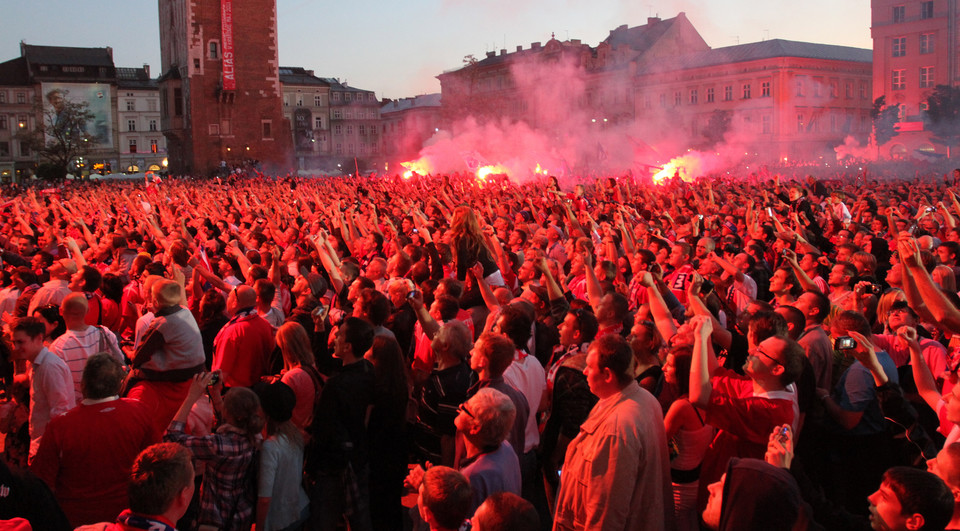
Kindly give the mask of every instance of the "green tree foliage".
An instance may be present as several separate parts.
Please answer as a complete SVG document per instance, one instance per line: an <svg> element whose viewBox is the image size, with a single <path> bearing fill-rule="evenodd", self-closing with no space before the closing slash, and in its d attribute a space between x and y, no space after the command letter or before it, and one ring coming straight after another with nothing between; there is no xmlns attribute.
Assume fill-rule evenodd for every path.
<svg viewBox="0 0 960 531"><path fill-rule="evenodd" d="M713 112L702 132L704 139L704 149L710 149L724 141L724 136L730 129L732 118L732 111L718 109Z"/></svg>
<svg viewBox="0 0 960 531"><path fill-rule="evenodd" d="M927 129L932 132L931 141L946 147L948 157L953 146L960 142L960 88L944 85L938 85L927 99L928 107L924 114L925 121Z"/></svg>
<svg viewBox="0 0 960 531"><path fill-rule="evenodd" d="M885 96L880 96L875 100L871 114L873 121L873 125L875 140L878 147L886 143L899 134L895 127L899 120L899 107L895 105L890 106L886 105Z"/></svg>
<svg viewBox="0 0 960 531"><path fill-rule="evenodd" d="M64 178L79 158L86 157L97 143L96 138L86 132L86 123L93 120L94 116L86 102L75 102L69 99L69 91L56 89L46 93L44 100L48 103L39 102L36 107L36 115L40 117L36 128L22 132L17 135L20 140L26 142L51 168L51 177Z"/></svg>

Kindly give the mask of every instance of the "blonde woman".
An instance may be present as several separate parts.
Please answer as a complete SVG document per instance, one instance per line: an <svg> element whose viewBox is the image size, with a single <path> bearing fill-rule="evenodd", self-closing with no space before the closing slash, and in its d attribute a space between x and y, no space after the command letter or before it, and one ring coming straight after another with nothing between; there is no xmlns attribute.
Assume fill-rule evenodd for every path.
<svg viewBox="0 0 960 531"><path fill-rule="evenodd" d="M276 337L277 344L281 351L284 363L281 381L292 389L296 397L296 406L293 411L292 422L305 434L312 421L314 408L324 382L324 378L314 366L315 362L310 339L305 329L297 321L291 321L284 324L278 329Z"/></svg>

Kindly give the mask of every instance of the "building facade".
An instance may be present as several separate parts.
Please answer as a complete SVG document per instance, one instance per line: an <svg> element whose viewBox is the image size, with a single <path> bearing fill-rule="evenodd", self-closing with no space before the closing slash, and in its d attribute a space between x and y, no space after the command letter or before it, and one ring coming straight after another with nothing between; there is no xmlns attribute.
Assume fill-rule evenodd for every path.
<svg viewBox="0 0 960 531"><path fill-rule="evenodd" d="M944 153L946 148L934 144L924 126L923 115L929 95L937 85L957 85L960 66L960 46L958 28L958 0L871 0L873 51L873 99L883 96L887 105L897 105L900 109L899 134L880 149L881 156L893 158L909 158L937 152Z"/></svg>
<svg viewBox="0 0 960 531"><path fill-rule="evenodd" d="M331 153L330 128L330 85L327 81L315 76L313 71L297 67L280 67L280 78L283 94L283 104L284 116L292 125L291 129L295 163L295 167L301 171L323 171Z"/></svg>
<svg viewBox="0 0 960 531"><path fill-rule="evenodd" d="M441 94L435 93L386 102L380 109L380 125L383 150L383 155L387 160L396 162L415 159L426 141L439 131L441 124Z"/></svg>
<svg viewBox="0 0 960 531"><path fill-rule="evenodd" d="M721 48L679 56L665 64L649 64L638 70L636 77L636 115L681 129L696 148L699 141L705 149L717 141L726 140L728 144L742 145L748 156L766 160L829 158L848 135L865 145L871 131L871 55L870 50L776 39L760 42ZM728 121L726 128L717 124Z"/></svg>
<svg viewBox="0 0 960 531"><path fill-rule="evenodd" d="M37 153L32 151L26 142L17 137L17 133L35 130L45 118L42 109L56 108L60 97L76 103L85 103L93 118L85 124L85 132L94 144L85 160L74 160L73 173L86 173L97 167L105 170L117 165L116 69L113 65L112 48L76 48L29 45L21 42L21 56L0 64L0 165L0 176L4 179L23 179L35 174L41 162Z"/></svg>
<svg viewBox="0 0 960 531"><path fill-rule="evenodd" d="M467 60L464 67L440 74L444 127L470 116L479 120L504 116L524 122L558 140L569 130L587 129L601 135L606 131L622 131L607 137L630 137L615 148L626 155L616 157L598 144L596 156L586 157L588 163L637 161L637 152L647 152L650 165L658 156L693 148L707 149L720 143L736 144L749 157L766 159L830 157L848 135L865 144L870 131L872 69L870 50L779 40L711 49L681 12L672 19L649 18L644 26L615 28L604 41L593 47L576 40L549 40L544 46L534 42L528 50L518 46L516 52L490 52L480 61ZM604 140L612 147L617 138Z"/></svg>
<svg viewBox="0 0 960 531"><path fill-rule="evenodd" d="M381 157L381 150L379 126L380 114L380 103L374 92L349 86L335 78L321 78L330 85L330 124L331 162L337 164L337 170L347 173L353 173L357 168L362 172L372 170Z"/></svg>
<svg viewBox="0 0 960 531"><path fill-rule="evenodd" d="M117 109L119 136L119 166L113 170L131 173L166 170L166 141L160 130L159 92L156 79L150 79L150 70L148 64L141 68L117 68Z"/></svg>
<svg viewBox="0 0 960 531"><path fill-rule="evenodd" d="M252 165L273 173L289 170L292 152L290 126L283 114L278 58L276 0L247 0L235 10L233 0L159 0L162 73L159 80L160 92L161 128L168 145L170 171L177 174L209 175L233 166Z"/></svg>

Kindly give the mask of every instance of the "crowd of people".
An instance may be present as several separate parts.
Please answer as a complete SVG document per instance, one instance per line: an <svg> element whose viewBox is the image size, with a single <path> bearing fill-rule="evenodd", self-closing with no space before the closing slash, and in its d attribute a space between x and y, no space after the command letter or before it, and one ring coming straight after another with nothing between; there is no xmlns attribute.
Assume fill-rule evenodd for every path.
<svg viewBox="0 0 960 531"><path fill-rule="evenodd" d="M817 178L805 175L706 176L694 182L639 183L630 176L558 182L554 177L518 184L505 177L464 175L313 179L249 177L140 183L80 183L8 189L0 214L2 363L0 518L39 529L405 530L620 530L960 529L960 190L960 173L874 180L863 174Z"/></svg>

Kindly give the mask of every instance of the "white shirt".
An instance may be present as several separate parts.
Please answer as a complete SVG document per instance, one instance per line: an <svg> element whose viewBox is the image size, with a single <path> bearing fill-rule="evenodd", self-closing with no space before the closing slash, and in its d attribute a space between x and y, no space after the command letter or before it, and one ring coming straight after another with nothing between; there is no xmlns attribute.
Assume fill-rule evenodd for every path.
<svg viewBox="0 0 960 531"><path fill-rule="evenodd" d="M506 370L503 375L504 380L523 394L529 404L529 415L526 421L524 453L530 451L538 445L540 440L536 417L546 386L546 374L538 359L534 356L516 352L514 361Z"/></svg>

